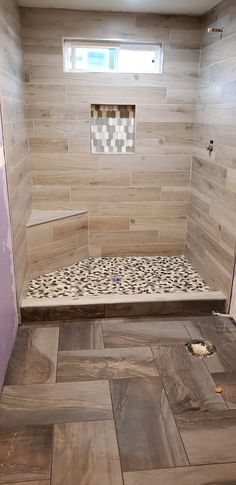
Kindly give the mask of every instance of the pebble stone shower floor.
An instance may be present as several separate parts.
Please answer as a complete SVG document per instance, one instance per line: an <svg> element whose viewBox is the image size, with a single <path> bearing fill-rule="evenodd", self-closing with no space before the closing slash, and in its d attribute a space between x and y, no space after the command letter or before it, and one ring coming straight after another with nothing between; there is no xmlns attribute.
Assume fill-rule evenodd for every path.
<svg viewBox="0 0 236 485"><path fill-rule="evenodd" d="M162 256L148 257L113 257L91 258L84 260L74 264L38 277L30 281L27 298L42 298L75 297L89 295L94 296L105 295L138 294L167 293L178 292L191 292L198 291L203 292L210 291L210 289L184 256L178 256L174 257Z"/></svg>

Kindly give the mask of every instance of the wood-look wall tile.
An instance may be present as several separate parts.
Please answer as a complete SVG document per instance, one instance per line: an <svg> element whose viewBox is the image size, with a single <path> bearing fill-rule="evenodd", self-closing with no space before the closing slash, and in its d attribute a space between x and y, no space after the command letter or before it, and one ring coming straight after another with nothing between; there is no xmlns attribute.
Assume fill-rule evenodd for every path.
<svg viewBox="0 0 236 485"><path fill-rule="evenodd" d="M31 137L29 140L30 147L30 151L33 153L46 154L61 154L68 153L68 142L67 138L43 138Z"/></svg>
<svg viewBox="0 0 236 485"><path fill-rule="evenodd" d="M144 172L132 172L131 177L131 184L135 186L155 186L159 187L162 186L184 186L188 185L189 181L189 172L182 171L174 172L148 172L142 171Z"/></svg>
<svg viewBox="0 0 236 485"><path fill-rule="evenodd" d="M54 101L57 102L60 100L60 102L66 102L66 90L65 86L58 85L42 84L36 85L38 84L27 84L26 96L26 100L29 102L46 102L48 101L49 103Z"/></svg>
<svg viewBox="0 0 236 485"><path fill-rule="evenodd" d="M129 218L127 217L118 217L120 216L115 217L97 216L98 217L91 216L89 219L89 228L91 232L96 231L127 231L129 228ZM154 230L154 227L150 228Z"/></svg>
<svg viewBox="0 0 236 485"><path fill-rule="evenodd" d="M184 248L184 244L179 242L180 243L150 243L128 244L111 244L102 246L101 253L102 257L112 257L116 256L120 257L133 256L175 256L183 254Z"/></svg>
<svg viewBox="0 0 236 485"><path fill-rule="evenodd" d="M72 187L71 192L71 201L105 202L130 202L151 201L156 201L160 200L160 195L161 191L160 187L150 186L148 187L96 187L98 186L85 188L81 187L76 188ZM126 183L128 183L129 174L127 177Z"/></svg>
<svg viewBox="0 0 236 485"><path fill-rule="evenodd" d="M79 208L89 203L89 217L100 214L100 204L109 203L109 214L101 213L106 217L125 217L143 214L144 207L137 207L133 212L119 213L119 204L134 201L146 203L145 214L154 215L148 202L162 200L177 202L188 200L187 190L180 192L179 187L188 187L192 151L193 105L195 104L200 46L199 37L201 31L199 19L167 17L135 14L77 12L74 16L69 12L54 11L40 12L37 16L28 10L23 15L23 37L28 79L27 87L28 115L34 122L34 138L31 149L35 174L33 194L34 206L47 210L47 192L44 187L49 187L48 202L50 208ZM162 75L122 73L112 76L108 73L63 73L62 66L61 37L69 35L83 37L96 34L99 38L109 36L111 31L121 39L124 35L124 24L130 40L140 37L150 43L159 40L166 42L164 70ZM132 103L136 105L137 124L136 137L136 154L113 157L104 154L93 163L90 152L89 107L92 103L110 103ZM92 244L89 245L98 248L96 254L109 255L129 255L132 248ZM183 253L182 235L178 232L174 246L165 240L165 235L170 241L170 235L163 232L161 238L166 244L165 252L170 255ZM144 248L133 246L132 254L160 254L164 246L150 246L147 233ZM143 173L134 190L130 186L130 170ZM53 144L49 137L57 138L64 134L68 137L68 146ZM161 172L168 172L168 186L177 187L176 192L162 190L167 181ZM119 227L117 218L112 230L131 230L123 224ZM186 180L182 184L182 174L174 176L177 171L186 172ZM106 221L102 220L96 230L101 231ZM60 196L61 187L65 187L64 200ZM128 173L128 179L121 178L121 172ZM80 177L74 176L82 171L87 172ZM103 172L111 176L104 179ZM92 203L97 204L96 212ZM145 172L151 172L150 177ZM103 187L108 190L98 190ZM114 172L114 179L110 178Z"/></svg>
<svg viewBox="0 0 236 485"><path fill-rule="evenodd" d="M90 244L95 245L111 246L116 244L121 246L127 244L127 245L131 244L135 246L139 244L146 244L146 240L148 239L148 244L158 243L158 231L125 231L119 232L121 231L117 231L111 232L113 231L104 232L100 231L96 232L91 230L89 240L90 240Z"/></svg>

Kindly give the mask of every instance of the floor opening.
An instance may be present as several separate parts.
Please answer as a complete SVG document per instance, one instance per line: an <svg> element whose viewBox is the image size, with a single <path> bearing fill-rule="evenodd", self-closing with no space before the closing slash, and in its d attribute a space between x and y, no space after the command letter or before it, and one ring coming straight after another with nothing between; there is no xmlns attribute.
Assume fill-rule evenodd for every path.
<svg viewBox="0 0 236 485"><path fill-rule="evenodd" d="M192 355L200 358L204 358L209 357L215 353L216 352L216 348L211 342L202 340L194 340L186 344L186 346L189 351Z"/></svg>

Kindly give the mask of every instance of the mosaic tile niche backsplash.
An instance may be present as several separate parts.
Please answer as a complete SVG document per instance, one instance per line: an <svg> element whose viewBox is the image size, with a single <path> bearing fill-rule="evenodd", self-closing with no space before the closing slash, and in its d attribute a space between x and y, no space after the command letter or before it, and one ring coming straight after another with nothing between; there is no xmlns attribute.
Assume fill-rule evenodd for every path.
<svg viewBox="0 0 236 485"><path fill-rule="evenodd" d="M93 104L91 107L91 149L92 153L117 153L121 154L134 153L135 114L135 105L97 105Z"/></svg>

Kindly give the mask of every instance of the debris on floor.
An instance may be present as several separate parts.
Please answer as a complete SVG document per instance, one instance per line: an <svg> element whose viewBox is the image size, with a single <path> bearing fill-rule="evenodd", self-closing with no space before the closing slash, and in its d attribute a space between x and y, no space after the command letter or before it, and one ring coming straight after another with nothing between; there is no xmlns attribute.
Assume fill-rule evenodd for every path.
<svg viewBox="0 0 236 485"><path fill-rule="evenodd" d="M194 340L186 344L187 349L191 352L191 354L200 358L203 358L208 357L212 355L216 352L216 348L211 342L207 341L198 340Z"/></svg>
<svg viewBox="0 0 236 485"><path fill-rule="evenodd" d="M223 390L222 387L218 386L215 388L215 393L220 394L224 391Z"/></svg>

